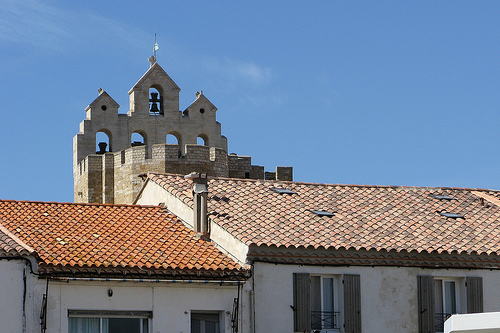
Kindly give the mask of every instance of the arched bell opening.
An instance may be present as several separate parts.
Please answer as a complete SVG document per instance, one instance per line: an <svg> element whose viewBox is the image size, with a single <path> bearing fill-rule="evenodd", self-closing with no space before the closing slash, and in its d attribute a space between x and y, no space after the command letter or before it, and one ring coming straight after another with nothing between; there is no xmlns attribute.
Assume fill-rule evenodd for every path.
<svg viewBox="0 0 500 333"><path fill-rule="evenodd" d="M104 129L103 129L96 133L96 153L99 154L103 154L107 152L111 152L111 134L108 130Z"/></svg>
<svg viewBox="0 0 500 333"><path fill-rule="evenodd" d="M163 102L163 96L161 87L157 86L152 86L149 90L149 115L152 116L164 115Z"/></svg>
<svg viewBox="0 0 500 333"><path fill-rule="evenodd" d="M132 133L131 138L131 147L140 146L142 146L146 144L146 136L144 132L140 131L136 131Z"/></svg>
<svg viewBox="0 0 500 333"><path fill-rule="evenodd" d="M208 146L209 144L208 136L205 134L199 134L197 138L197 144L199 145Z"/></svg>
<svg viewBox="0 0 500 333"><path fill-rule="evenodd" d="M166 135L166 143L168 144L177 145L178 153L178 155L179 159L182 155L181 146L182 148L182 138L180 134L180 133L173 131Z"/></svg>

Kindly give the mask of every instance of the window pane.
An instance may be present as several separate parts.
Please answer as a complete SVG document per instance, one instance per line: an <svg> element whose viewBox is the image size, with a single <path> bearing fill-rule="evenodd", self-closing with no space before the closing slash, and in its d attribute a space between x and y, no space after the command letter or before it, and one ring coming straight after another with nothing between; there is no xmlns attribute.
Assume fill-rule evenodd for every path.
<svg viewBox="0 0 500 333"><path fill-rule="evenodd" d="M201 333L200 320L194 319L192 319L191 322L191 333Z"/></svg>
<svg viewBox="0 0 500 333"><path fill-rule="evenodd" d="M210 322L206 321L208 322L205 322L205 333L219 333L218 330L218 323Z"/></svg>
<svg viewBox="0 0 500 333"><path fill-rule="evenodd" d="M141 323L141 318L108 318L108 325L109 329L107 333L140 333Z"/></svg>
<svg viewBox="0 0 500 333"><path fill-rule="evenodd" d="M445 312L448 314L454 314L457 312L456 309L456 299L455 286L455 282L453 281L445 281L444 288L445 286Z"/></svg>
<svg viewBox="0 0 500 333"><path fill-rule="evenodd" d="M331 312L335 311L333 309L333 278L324 278L323 281L323 311Z"/></svg>
<svg viewBox="0 0 500 333"><path fill-rule="evenodd" d="M99 318L84 318L70 317L68 322L69 326L69 333L99 333L100 331L99 326L100 322Z"/></svg>
<svg viewBox="0 0 500 333"><path fill-rule="evenodd" d="M321 311L321 277L317 276L311 276L311 311Z"/></svg>
<svg viewBox="0 0 500 333"><path fill-rule="evenodd" d="M191 313L191 333L220 333L220 324L219 326L220 317L219 313L214 312L200 313Z"/></svg>
<svg viewBox="0 0 500 333"><path fill-rule="evenodd" d="M434 292L435 298L435 312L438 313L442 313L444 312L443 303L443 295L442 284L442 280L436 279L435 281L434 279L435 288Z"/></svg>

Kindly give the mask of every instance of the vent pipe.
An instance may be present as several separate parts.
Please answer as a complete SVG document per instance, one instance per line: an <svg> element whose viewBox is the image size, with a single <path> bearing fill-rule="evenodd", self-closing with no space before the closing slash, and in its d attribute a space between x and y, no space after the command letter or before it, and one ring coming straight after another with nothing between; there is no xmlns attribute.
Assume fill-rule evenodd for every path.
<svg viewBox="0 0 500 333"><path fill-rule="evenodd" d="M207 175L194 172L184 177L186 179L192 179L193 183L193 203L194 218L193 225L194 231L198 237L205 240L209 240L209 229L207 211L208 185L207 179Z"/></svg>

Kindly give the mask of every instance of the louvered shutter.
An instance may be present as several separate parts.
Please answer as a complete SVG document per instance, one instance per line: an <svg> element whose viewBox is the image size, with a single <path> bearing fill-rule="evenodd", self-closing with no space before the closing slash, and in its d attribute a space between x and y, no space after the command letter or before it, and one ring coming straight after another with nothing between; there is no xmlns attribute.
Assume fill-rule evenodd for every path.
<svg viewBox="0 0 500 333"><path fill-rule="evenodd" d="M434 278L431 276L417 276L418 302L418 313L419 333L431 333L435 332L435 320L434 297Z"/></svg>
<svg viewBox="0 0 500 333"><path fill-rule="evenodd" d="M347 274L343 276L344 302L344 325L346 333L357 333L361 332L361 304L360 281L360 275L355 275Z"/></svg>
<svg viewBox="0 0 500 333"><path fill-rule="evenodd" d="M311 332L311 317L310 284L310 273L293 273L293 300L294 322L294 332Z"/></svg>
<svg viewBox="0 0 500 333"><path fill-rule="evenodd" d="M466 277L467 305L467 313L478 313L483 312L483 288L482 277Z"/></svg>

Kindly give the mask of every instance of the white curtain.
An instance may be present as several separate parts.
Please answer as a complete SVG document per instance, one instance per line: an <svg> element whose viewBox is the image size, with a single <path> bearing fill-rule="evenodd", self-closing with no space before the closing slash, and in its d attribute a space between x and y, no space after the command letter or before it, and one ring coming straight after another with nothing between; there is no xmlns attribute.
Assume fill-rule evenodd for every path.
<svg viewBox="0 0 500 333"><path fill-rule="evenodd" d="M84 318L70 317L69 320L69 333L100 333L100 318Z"/></svg>

